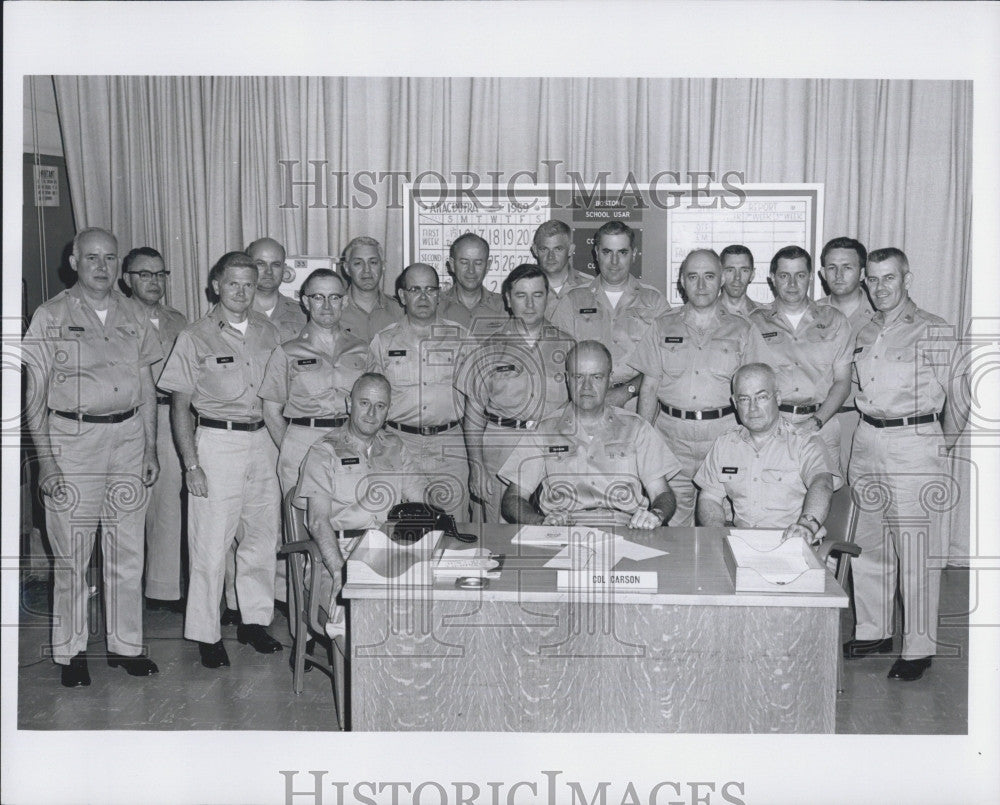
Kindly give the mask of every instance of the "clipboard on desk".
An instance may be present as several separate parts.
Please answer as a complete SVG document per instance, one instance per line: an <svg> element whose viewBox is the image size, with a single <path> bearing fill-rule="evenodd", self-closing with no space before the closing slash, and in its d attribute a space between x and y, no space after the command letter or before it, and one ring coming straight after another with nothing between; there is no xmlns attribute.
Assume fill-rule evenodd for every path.
<svg viewBox="0 0 1000 805"><path fill-rule="evenodd" d="M724 539L723 552L736 592L801 593L823 593L826 582L826 568L805 541L799 537L782 542L780 530L769 530L733 529Z"/></svg>

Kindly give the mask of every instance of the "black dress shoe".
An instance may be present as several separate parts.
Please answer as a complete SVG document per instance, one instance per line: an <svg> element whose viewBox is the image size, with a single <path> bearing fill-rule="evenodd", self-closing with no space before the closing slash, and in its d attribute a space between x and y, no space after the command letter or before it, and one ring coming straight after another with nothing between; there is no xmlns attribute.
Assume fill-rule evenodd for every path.
<svg viewBox="0 0 1000 805"><path fill-rule="evenodd" d="M240 625L242 621L239 611L227 607L223 612L220 621L222 626L231 625Z"/></svg>
<svg viewBox="0 0 1000 805"><path fill-rule="evenodd" d="M62 666L61 673L61 684L66 687L70 688L84 686L89 686L91 682L85 653L81 652L73 657L68 665Z"/></svg>
<svg viewBox="0 0 1000 805"><path fill-rule="evenodd" d="M287 619L289 615L288 605L286 601L280 601L276 599L274 602L274 610L280 613Z"/></svg>
<svg viewBox="0 0 1000 805"><path fill-rule="evenodd" d="M844 644L843 649L844 659L861 658L875 654L887 654L892 652L892 644L893 640L890 636L889 638L870 640L851 640Z"/></svg>
<svg viewBox="0 0 1000 805"><path fill-rule="evenodd" d="M308 661L308 657L313 651L315 647L315 638L309 638L306 643L305 649L306 661L304 665L304 672L307 673L312 671L312 664ZM292 652L289 658L289 664L293 671L295 662L294 652Z"/></svg>
<svg viewBox="0 0 1000 805"><path fill-rule="evenodd" d="M255 624L241 625L237 629L237 639L242 644L249 644L259 653L274 653L283 650L282 644L268 633L263 625Z"/></svg>
<svg viewBox="0 0 1000 805"><path fill-rule="evenodd" d="M155 663L145 655L131 656L120 655L109 651L108 661L108 665L113 668L118 667L123 667L130 676L149 676L158 673L159 669Z"/></svg>
<svg viewBox="0 0 1000 805"><path fill-rule="evenodd" d="M147 611L165 611L180 614L185 614L185 604L184 599L170 600L151 598L147 597L145 600Z"/></svg>
<svg viewBox="0 0 1000 805"><path fill-rule="evenodd" d="M929 656L912 660L908 660L901 658L896 660L888 674L888 679L899 679L905 681L914 681L921 678L925 670L931 666L932 657Z"/></svg>
<svg viewBox="0 0 1000 805"><path fill-rule="evenodd" d="M221 640L213 644L202 642L198 643L202 666L210 669L214 669L225 666L230 666L229 657Z"/></svg>

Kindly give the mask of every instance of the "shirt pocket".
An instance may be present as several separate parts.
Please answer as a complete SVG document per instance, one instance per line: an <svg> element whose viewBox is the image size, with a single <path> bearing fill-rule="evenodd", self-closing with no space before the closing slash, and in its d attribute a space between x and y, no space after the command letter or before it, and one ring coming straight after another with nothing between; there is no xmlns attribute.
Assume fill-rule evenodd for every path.
<svg viewBox="0 0 1000 805"><path fill-rule="evenodd" d="M341 355L335 361L332 374L333 378L333 388L342 389L349 392L356 380L364 373L365 359L364 355Z"/></svg>
<svg viewBox="0 0 1000 805"><path fill-rule="evenodd" d="M293 363L289 394L290 398L309 397L324 393L332 389L332 375L328 367L317 359L315 363L305 364Z"/></svg>
<svg viewBox="0 0 1000 805"><path fill-rule="evenodd" d="M761 469L761 481L764 488L761 503L762 508L769 510L783 510L788 508L787 503L789 496L797 491L803 491L801 478L797 470L790 468L774 467Z"/></svg>
<svg viewBox="0 0 1000 805"><path fill-rule="evenodd" d="M603 449L604 457L607 463L609 473L620 476L624 475L634 477L637 469L636 448L635 443L623 442L608 442Z"/></svg>
<svg viewBox="0 0 1000 805"><path fill-rule="evenodd" d="M707 357L710 369L714 374L730 378L735 372L739 365L741 359L738 340L718 338L710 341L709 347L710 353Z"/></svg>
<svg viewBox="0 0 1000 805"><path fill-rule="evenodd" d="M237 358L230 356L213 357L206 358L203 365L199 380L200 391L208 398L223 401L229 401L237 399L246 389L245 379Z"/></svg>
<svg viewBox="0 0 1000 805"><path fill-rule="evenodd" d="M632 309L628 313L624 321L624 330L628 340L633 344L638 343L644 336L653 321L653 311L641 309ZM613 337L617 334L612 332Z"/></svg>
<svg viewBox="0 0 1000 805"><path fill-rule="evenodd" d="M385 362L385 375L391 386L395 387L413 385L416 381L415 363L418 359L416 355L411 355L408 349L406 355L389 355Z"/></svg>

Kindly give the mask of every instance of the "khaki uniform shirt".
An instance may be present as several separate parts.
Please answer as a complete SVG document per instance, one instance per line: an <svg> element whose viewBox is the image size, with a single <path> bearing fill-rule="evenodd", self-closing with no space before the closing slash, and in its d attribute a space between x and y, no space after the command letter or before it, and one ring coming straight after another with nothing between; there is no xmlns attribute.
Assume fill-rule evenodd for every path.
<svg viewBox="0 0 1000 805"><path fill-rule="evenodd" d="M757 358L774 369L783 403L795 405L822 404L828 396L836 371L849 369L852 359L853 340L848 319L832 306L820 306L815 303L810 303L797 327L793 327L787 318L774 307L760 307L751 314L750 320L760 333L763 343Z"/></svg>
<svg viewBox="0 0 1000 805"><path fill-rule="evenodd" d="M550 286L547 298L545 317L550 320L558 303L567 296L572 289L579 287L588 286L596 278L592 275L570 268L566 282L557 290Z"/></svg>
<svg viewBox="0 0 1000 805"><path fill-rule="evenodd" d="M741 300L740 308L736 310L732 310L728 307L726 307L727 312L737 315L749 320L751 314L755 311L766 306L759 304L748 297L744 295ZM720 297L720 304L725 306L725 302L723 302L724 292Z"/></svg>
<svg viewBox="0 0 1000 805"><path fill-rule="evenodd" d="M46 405L50 410L99 415L122 413L141 405L140 370L162 359L164 354L149 322L138 315L133 303L117 291L111 290L104 324L85 300L79 285L74 285L43 304L36 310L22 343L24 363L32 366L47 380Z"/></svg>
<svg viewBox="0 0 1000 805"><path fill-rule="evenodd" d="M342 329L369 344L377 332L392 323L400 321L406 314L400 304L394 299L380 292L376 303L371 312L367 312L355 303L349 289L343 298L340 325Z"/></svg>
<svg viewBox="0 0 1000 805"><path fill-rule="evenodd" d="M308 322L297 337L285 342L273 351L267 363L259 394L262 399L283 404L283 416L291 418L328 418L346 414L346 402L355 381L363 373L368 346L366 342L342 330L337 335L332 354L326 352L316 344L315 339L321 329L314 322Z"/></svg>
<svg viewBox="0 0 1000 805"><path fill-rule="evenodd" d="M276 304L268 318L278 331L280 342L296 337L307 322L307 318L299 302L279 292Z"/></svg>
<svg viewBox="0 0 1000 805"><path fill-rule="evenodd" d="M227 322L221 307L217 305L209 314L191 324L180 333L156 385L167 391L191 395L193 408L203 417L242 422L255 422L262 420L262 407L259 392L267 360L278 343L278 331L265 315L253 311L249 312L247 331L245 336Z"/></svg>
<svg viewBox="0 0 1000 805"><path fill-rule="evenodd" d="M855 403L861 412L877 418L894 418L942 412L953 372L954 338L950 328L944 320L917 307L910 298L887 315L877 311L870 322L859 332L854 351L854 375L859 387Z"/></svg>
<svg viewBox="0 0 1000 805"><path fill-rule="evenodd" d="M474 335L485 335L495 332L505 325L508 317L501 295L483 288L480 301L470 310L458 299L456 290L453 286L440 293L438 312L439 317L461 324Z"/></svg>
<svg viewBox="0 0 1000 805"><path fill-rule="evenodd" d="M666 312L656 319L636 348L628 363L646 377L658 380L657 396L661 403L686 410L701 410L724 407L730 404L730 379L738 367L757 358L759 339L751 324L744 318L728 313L720 305L716 305L716 324L706 331L698 330L688 322L692 314L689 304Z"/></svg>
<svg viewBox="0 0 1000 805"><path fill-rule="evenodd" d="M310 448L303 463L297 490L298 505L305 506L308 499L320 495L332 498L331 524L335 530L379 528L384 524L390 508L400 502L421 500L420 477L402 440L392 432L383 429L376 433L370 449L366 452L364 444L350 433L346 424L328 432Z"/></svg>
<svg viewBox="0 0 1000 805"><path fill-rule="evenodd" d="M167 305L159 304L155 307L151 308L137 301L133 297L132 301L139 317L148 320L152 330L160 344L164 359L168 356L178 335L189 323L187 319L182 313ZM158 373L158 368L153 370Z"/></svg>
<svg viewBox="0 0 1000 805"><path fill-rule="evenodd" d="M749 431L743 426L737 426L717 438L694 478L702 494L721 502L727 496L732 502L735 514L734 525L743 528L784 528L797 520L809 486L819 473L833 473L834 488L839 488L843 483L830 464L827 452L817 434L798 434L780 417L769 438L759 450L755 447Z"/></svg>
<svg viewBox="0 0 1000 805"><path fill-rule="evenodd" d="M649 502L641 487L659 478L669 479L681 470L681 466L661 435L639 415L620 408L607 405L600 430L589 440L577 424L575 409L568 405L541 423L536 432L526 433L497 474L503 481L515 484L529 496L541 485L539 504L543 513L580 511L590 509L611 509L631 513L648 507Z"/></svg>
<svg viewBox="0 0 1000 805"><path fill-rule="evenodd" d="M515 320L509 319L502 330L491 336L464 356L455 379L455 387L478 409L507 418L538 421L553 414L569 401L566 380L565 358L573 345L573 339L558 328L545 324L541 337L535 344L529 344Z"/></svg>
<svg viewBox="0 0 1000 805"><path fill-rule="evenodd" d="M852 313L847 319L851 328L852 338L852 346L858 334L871 320L875 312L865 291L859 287L860 302ZM843 406L848 407L853 406L858 388L856 382L852 376L851 391ZM816 305L834 307L828 295L816 301Z"/></svg>
<svg viewBox="0 0 1000 805"><path fill-rule="evenodd" d="M669 309L669 305L658 290L630 276L617 305L613 307L605 294L603 281L598 277L586 286L571 289L555 308L552 319L553 324L567 332L577 341L596 340L608 347L612 356L612 383L622 382L635 374L629 367L630 359L636 346L646 333L655 318Z"/></svg>
<svg viewBox="0 0 1000 805"><path fill-rule="evenodd" d="M461 397L454 391L455 374L467 335L466 329L459 324L439 317L432 326L431 335L427 336L417 332L405 318L388 326L375 335L369 348L365 371L381 373L389 380L392 394L388 420L414 427L430 427L455 422L462 417Z"/></svg>

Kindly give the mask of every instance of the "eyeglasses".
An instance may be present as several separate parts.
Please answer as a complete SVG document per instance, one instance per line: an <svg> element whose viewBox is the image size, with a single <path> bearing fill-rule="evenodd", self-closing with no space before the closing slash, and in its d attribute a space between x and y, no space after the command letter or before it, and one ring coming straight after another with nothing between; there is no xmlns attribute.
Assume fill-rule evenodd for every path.
<svg viewBox="0 0 1000 805"><path fill-rule="evenodd" d="M166 270L158 272L152 272L144 270L140 271L128 271L127 273L137 277L144 281L149 281L154 279L158 281L163 280L170 274L170 271Z"/></svg>
<svg viewBox="0 0 1000 805"><path fill-rule="evenodd" d="M429 297L437 295L440 290L440 286L427 286L425 287L415 286L404 288L406 293L416 296L425 295Z"/></svg>
<svg viewBox="0 0 1000 805"><path fill-rule="evenodd" d="M314 293L306 295L307 299L314 304L320 306L325 302L332 306L341 303L345 295L335 293L329 294Z"/></svg>
<svg viewBox="0 0 1000 805"><path fill-rule="evenodd" d="M751 401L755 401L759 405L763 405L769 402L774 397L773 393L761 391L752 397L748 395L738 395L734 397L735 403L740 406L745 407L750 405Z"/></svg>

